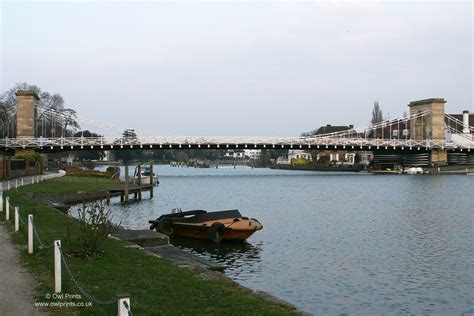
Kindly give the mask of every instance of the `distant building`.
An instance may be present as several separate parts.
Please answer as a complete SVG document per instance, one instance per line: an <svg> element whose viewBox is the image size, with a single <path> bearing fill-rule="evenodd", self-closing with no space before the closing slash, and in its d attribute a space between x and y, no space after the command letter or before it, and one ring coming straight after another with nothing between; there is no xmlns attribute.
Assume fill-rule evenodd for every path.
<svg viewBox="0 0 474 316"><path fill-rule="evenodd" d="M299 159L304 159L308 161L312 160L311 154L308 153L303 150L289 150L287 155L284 155L277 157L276 164L283 165L290 165L292 164L292 160Z"/></svg>
<svg viewBox="0 0 474 316"><path fill-rule="evenodd" d="M322 126L318 129L311 133L313 135L318 135L334 133L340 132L353 129L354 127L353 125L343 126L334 126L330 124L325 125L327 126Z"/></svg>
<svg viewBox="0 0 474 316"><path fill-rule="evenodd" d="M471 132L471 127L474 122L474 114L470 114L468 110L464 110L462 114L449 114L456 120L449 120L446 116L445 123L449 128L447 132L446 139L448 141L452 141L458 143L470 142L474 141L474 132Z"/></svg>
<svg viewBox="0 0 474 316"><path fill-rule="evenodd" d="M244 153L246 157L247 158L252 160L256 160L260 159L261 155L261 150L257 149L244 149Z"/></svg>
<svg viewBox="0 0 474 316"><path fill-rule="evenodd" d="M261 154L261 150L257 149L229 149L231 150L227 150L224 156L224 157L236 159L247 159L256 160L260 159Z"/></svg>
<svg viewBox="0 0 474 316"><path fill-rule="evenodd" d="M224 156L224 157L236 159L244 159L246 158L245 153L246 152L242 149L237 149L235 150L227 150L227 151Z"/></svg>
<svg viewBox="0 0 474 316"><path fill-rule="evenodd" d="M372 159L373 155L371 151L328 150L322 150L317 152L316 158L318 162L321 158L329 162L329 164L336 165L353 165L357 163L368 165ZM321 135L349 131L354 129L354 125L341 125L337 126L329 124L321 127L311 133L313 135Z"/></svg>

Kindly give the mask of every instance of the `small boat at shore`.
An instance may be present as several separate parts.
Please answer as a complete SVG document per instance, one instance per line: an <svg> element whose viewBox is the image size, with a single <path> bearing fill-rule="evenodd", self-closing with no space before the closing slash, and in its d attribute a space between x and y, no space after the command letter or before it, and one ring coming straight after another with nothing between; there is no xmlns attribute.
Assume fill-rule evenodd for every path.
<svg viewBox="0 0 474 316"><path fill-rule="evenodd" d="M242 241L248 238L257 231L262 229L263 225L259 221L254 218L243 217L238 210L229 210L210 212L202 210L183 211L179 210L174 210L174 212L160 216L158 219L149 221L151 229L170 236L178 236L209 240L217 244L224 240L233 240Z"/></svg>

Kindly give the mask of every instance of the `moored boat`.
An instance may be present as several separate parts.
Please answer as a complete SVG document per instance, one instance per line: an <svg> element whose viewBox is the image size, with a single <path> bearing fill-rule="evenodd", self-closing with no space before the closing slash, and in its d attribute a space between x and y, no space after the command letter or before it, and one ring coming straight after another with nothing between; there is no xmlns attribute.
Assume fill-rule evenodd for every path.
<svg viewBox="0 0 474 316"><path fill-rule="evenodd" d="M152 184L156 187L159 183L159 181L154 171L152 177L151 174L151 168L147 166L142 166L140 172L140 183L138 183L139 176L138 173L139 171L137 167L135 169L134 174L131 180L133 182L131 183L139 184L143 185Z"/></svg>
<svg viewBox="0 0 474 316"><path fill-rule="evenodd" d="M218 244L223 240L237 240L242 241L247 239L254 233L263 228L262 224L254 218L243 217L238 210L230 210L211 212L200 210L187 211L183 212L179 210L173 213L162 215L158 219L149 221L151 225L149 229L155 229L160 232L169 236L178 236L202 239L206 239Z"/></svg>

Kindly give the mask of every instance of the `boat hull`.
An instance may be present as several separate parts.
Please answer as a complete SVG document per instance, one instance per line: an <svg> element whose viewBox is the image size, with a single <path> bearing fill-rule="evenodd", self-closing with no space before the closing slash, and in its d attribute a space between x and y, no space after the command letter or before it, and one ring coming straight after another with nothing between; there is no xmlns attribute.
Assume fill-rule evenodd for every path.
<svg viewBox="0 0 474 316"><path fill-rule="evenodd" d="M171 234L167 234L171 236L176 236L206 240L210 239L209 238L209 233L210 227L175 227ZM223 240L227 240L244 241L254 234L256 230L231 230L224 232ZM162 231L157 230L162 233L170 232L168 230Z"/></svg>
<svg viewBox="0 0 474 316"><path fill-rule="evenodd" d="M180 213L164 215L155 221L149 221L153 224L151 229L155 229L159 232L171 236L176 236L208 240L218 243L223 240L244 241L257 231L263 228L260 222L253 218L242 217L240 213L236 210L229 211L213 212L208 213L204 211L192 211L181 213L185 215L180 216Z"/></svg>

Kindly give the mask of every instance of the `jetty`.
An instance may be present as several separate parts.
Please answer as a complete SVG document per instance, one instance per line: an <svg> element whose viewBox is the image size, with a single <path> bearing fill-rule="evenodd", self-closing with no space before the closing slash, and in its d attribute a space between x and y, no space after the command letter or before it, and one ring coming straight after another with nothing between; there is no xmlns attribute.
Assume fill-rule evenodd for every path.
<svg viewBox="0 0 474 316"><path fill-rule="evenodd" d="M129 203L129 194L133 194L135 200L142 200L142 193L145 191L150 191L150 198L154 197L153 196L153 192L154 186L151 184L144 184L140 185L136 184L128 184L128 188L126 184L121 184L113 187L107 188L108 194L107 198L119 196L122 203Z"/></svg>

